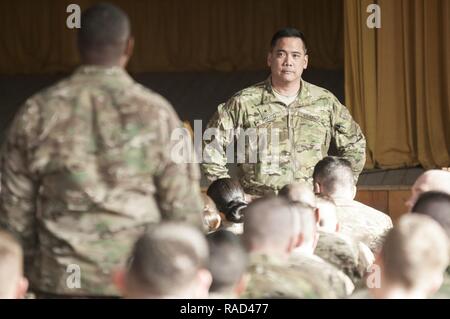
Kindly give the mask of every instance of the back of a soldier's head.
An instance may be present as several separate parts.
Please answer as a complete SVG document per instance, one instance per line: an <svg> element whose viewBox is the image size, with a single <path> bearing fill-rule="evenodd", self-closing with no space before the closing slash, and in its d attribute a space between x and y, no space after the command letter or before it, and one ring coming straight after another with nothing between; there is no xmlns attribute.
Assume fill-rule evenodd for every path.
<svg viewBox="0 0 450 319"><path fill-rule="evenodd" d="M243 279L248 263L248 255L238 236L226 230L219 230L219 231L212 233L207 236L207 240L209 245L210 258L209 259L209 269L212 275L213 279L210 289L210 293L231 293L238 295L243 289Z"/></svg>
<svg viewBox="0 0 450 319"><path fill-rule="evenodd" d="M445 233L438 223L429 217L417 214L408 214L401 217L395 227L390 230L387 235L382 249L380 253L382 269L382 289L388 287L400 287L405 290L418 292L427 297L439 288L443 279L443 274L448 264L449 259L448 252L448 240Z"/></svg>
<svg viewBox="0 0 450 319"><path fill-rule="evenodd" d="M116 6L108 3L99 3L90 7L83 12L81 18L81 27L78 32L78 45L81 57L84 63L89 64L98 64L102 65L117 64L123 55L132 54L126 50L132 50L132 48L128 48L131 35L130 21L126 13Z"/></svg>
<svg viewBox="0 0 450 319"><path fill-rule="evenodd" d="M336 195L343 197L354 197L356 189L355 188L354 177L350 161L343 158L331 156L327 156L318 162L314 168L313 175L314 191L317 193L324 194L332 197Z"/></svg>
<svg viewBox="0 0 450 319"><path fill-rule="evenodd" d="M420 194L430 191L435 191L450 194L450 172L442 170L428 170L418 177L411 189L411 194L410 198L406 202L406 206L411 210Z"/></svg>
<svg viewBox="0 0 450 319"><path fill-rule="evenodd" d="M319 221L319 230L327 232L334 232L338 231L339 227L338 217L337 216L336 205L333 199L326 195L320 194L316 196L317 208L319 211L320 220Z"/></svg>
<svg viewBox="0 0 450 319"><path fill-rule="evenodd" d="M279 192L278 195L283 197L289 200L289 201L298 202L308 205L312 207L316 207L316 199L312 187L304 183L298 182L285 185Z"/></svg>
<svg viewBox="0 0 450 319"><path fill-rule="evenodd" d="M418 198L412 209L412 212L426 215L438 222L450 238L450 195L440 192L426 192L421 194Z"/></svg>
<svg viewBox="0 0 450 319"><path fill-rule="evenodd" d="M142 298L148 297L153 298L205 298L211 282L210 272L206 270L209 257L208 245L204 236L199 230L187 224L171 222L164 222L157 225L152 225L148 230L135 244L124 280L124 293L125 297Z"/></svg>
<svg viewBox="0 0 450 319"><path fill-rule="evenodd" d="M293 228L293 224L297 220L291 207L289 201L280 197L269 197L255 200L245 209L243 242L247 250L251 252L258 252L276 255L287 258L289 254L289 249L294 248L289 246L293 244L294 237Z"/></svg>
<svg viewBox="0 0 450 319"><path fill-rule="evenodd" d="M223 178L215 180L208 188L207 194L214 202L220 212L224 214L225 218L229 221L237 223L243 223L243 213L246 206L247 208L247 202L245 197L245 193L242 187L239 182L230 178Z"/></svg>
<svg viewBox="0 0 450 319"><path fill-rule="evenodd" d="M11 299L22 298L26 293L28 286L28 282L23 276L23 252L19 243L9 234L3 231L0 231L0 299Z"/></svg>

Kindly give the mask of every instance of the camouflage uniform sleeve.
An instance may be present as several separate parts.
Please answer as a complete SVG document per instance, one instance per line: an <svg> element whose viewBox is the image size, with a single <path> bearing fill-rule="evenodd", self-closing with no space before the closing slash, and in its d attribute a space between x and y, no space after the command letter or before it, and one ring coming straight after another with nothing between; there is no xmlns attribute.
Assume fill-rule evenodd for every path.
<svg viewBox="0 0 450 319"><path fill-rule="evenodd" d="M234 128L240 126L236 123L237 113L239 103L236 98L232 98L225 104L220 104L216 112L211 119L208 124L204 134L205 138L203 142L203 162L201 166L204 174L211 181L221 178L229 178L230 176L226 166L227 162L226 147L232 142L234 138L233 134Z"/></svg>
<svg viewBox="0 0 450 319"><path fill-rule="evenodd" d="M0 212L0 227L5 228L19 239L24 250L26 265L30 265L37 239L35 219L36 221L36 199L38 188L38 184L31 172L28 164L29 152L29 148L32 143L31 139L37 135L35 130L39 115L37 101L29 100L14 120L6 136L6 140L3 144L0 157L1 173Z"/></svg>
<svg viewBox="0 0 450 319"><path fill-rule="evenodd" d="M332 127L332 134L335 141L340 156L350 161L356 181L364 166L366 159L366 140L358 124L354 121L347 108L338 101L336 97L333 97L332 104L333 104Z"/></svg>
<svg viewBox="0 0 450 319"><path fill-rule="evenodd" d="M191 156L193 150L192 141L187 133L182 141L183 145L183 159L175 158L173 152L179 141L171 140L172 133L176 130L184 130L182 123L170 106L166 119L161 119L160 134L160 141L162 146L160 154L161 163L155 175L156 196L163 220L173 220L184 221L195 225L202 229L203 225L201 220L202 204L200 185L200 173L198 165Z"/></svg>

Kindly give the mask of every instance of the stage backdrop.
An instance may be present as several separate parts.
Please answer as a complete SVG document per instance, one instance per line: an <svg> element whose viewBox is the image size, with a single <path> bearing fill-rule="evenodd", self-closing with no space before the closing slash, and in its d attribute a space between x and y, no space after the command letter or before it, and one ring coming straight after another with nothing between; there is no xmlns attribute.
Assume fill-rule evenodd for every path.
<svg viewBox="0 0 450 319"><path fill-rule="evenodd" d="M410 166L420 164L426 168L449 166L450 136L450 0L344 0L345 39L345 89L346 103L365 132L368 142L368 167L376 166L387 168ZM374 2L378 3L381 10L381 29L367 29L366 20L369 15L366 11L368 5Z"/></svg>
<svg viewBox="0 0 450 319"><path fill-rule="evenodd" d="M318 0L310 1L288 0L132 0L114 0L109 2L117 4L129 14L136 41L136 50L129 66L130 72L179 71L227 71L264 69L270 40L275 30L287 26L296 27L307 33L311 56L311 66L325 69L343 68L343 0ZM66 28L66 20L69 15L66 11L67 6L72 3L79 4L82 10L99 1L87 0L1 0L0 5L0 73L7 74L25 73L25 74L61 72L69 71L78 64L78 55L75 44L76 31Z"/></svg>
<svg viewBox="0 0 450 319"><path fill-rule="evenodd" d="M362 127L368 141L368 167L393 168L420 164L427 168L450 165L450 0L224 0L220 1L212 0L117 0L113 1L129 13L136 38L136 51L129 67L130 72L213 71L239 71L264 69L269 40L274 30L289 25L297 27L305 32L309 41L311 67L326 69L340 69L345 65L346 104ZM0 2L0 74L25 74L69 72L79 63L75 42L76 31L66 28L66 6L76 2L83 9L96 2L92 0L6 0ZM367 6L373 3L379 4L381 9L381 29L367 28Z"/></svg>

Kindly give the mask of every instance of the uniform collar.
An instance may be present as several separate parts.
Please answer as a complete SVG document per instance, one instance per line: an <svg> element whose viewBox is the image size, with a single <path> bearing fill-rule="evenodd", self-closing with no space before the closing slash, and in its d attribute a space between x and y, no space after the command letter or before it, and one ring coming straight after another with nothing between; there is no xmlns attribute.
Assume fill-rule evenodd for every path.
<svg viewBox="0 0 450 319"><path fill-rule="evenodd" d="M252 252L254 253L250 253L250 264L256 266L256 267L266 265L286 265L287 263L287 259L284 259L279 256L262 252Z"/></svg>
<svg viewBox="0 0 450 319"><path fill-rule="evenodd" d="M74 75L77 76L83 76L87 75L90 76L111 77L128 82L132 82L133 81L130 75L122 67L116 66L108 67L110 66L88 65L82 65L75 70Z"/></svg>
<svg viewBox="0 0 450 319"><path fill-rule="evenodd" d="M265 83L265 89L263 93L262 99L262 103L264 104L273 103L279 102L274 93L274 91L271 82L271 76L270 76L265 80L264 85ZM302 79L300 79L301 84L300 89L300 91L295 101L295 104L300 104L304 101L311 96L309 88L309 83L305 81Z"/></svg>

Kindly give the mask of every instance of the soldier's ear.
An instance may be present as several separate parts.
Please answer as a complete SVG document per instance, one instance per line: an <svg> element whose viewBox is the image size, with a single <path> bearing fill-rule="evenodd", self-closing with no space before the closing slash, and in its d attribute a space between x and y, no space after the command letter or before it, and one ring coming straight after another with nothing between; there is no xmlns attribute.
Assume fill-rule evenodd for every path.
<svg viewBox="0 0 450 319"><path fill-rule="evenodd" d="M293 243L289 245L288 251L289 253L294 249L301 246L302 245L304 241L304 236L302 232L301 234L300 234L294 238Z"/></svg>
<svg viewBox="0 0 450 319"><path fill-rule="evenodd" d="M308 65L309 58L307 54L304 56L304 63L303 68L306 69L307 69Z"/></svg>
<svg viewBox="0 0 450 319"><path fill-rule="evenodd" d="M126 296L126 278L125 280L126 275L125 270L121 268L116 270L113 273L113 277L112 279L114 284L122 296Z"/></svg>
<svg viewBox="0 0 450 319"><path fill-rule="evenodd" d="M270 69L272 62L272 53L273 52L269 51L267 57L267 64Z"/></svg>
<svg viewBox="0 0 450 319"><path fill-rule="evenodd" d="M240 296L245 290L247 286L247 283L249 279L249 276L245 273L244 273L239 280L234 290L237 296Z"/></svg>
<svg viewBox="0 0 450 319"><path fill-rule="evenodd" d="M198 298L203 299L208 297L208 293L213 279L210 271L206 269L200 269L197 273L197 289L196 298Z"/></svg>
<svg viewBox="0 0 450 319"><path fill-rule="evenodd" d="M135 41L134 37L130 36L130 37L127 42L127 44L125 50L125 55L129 58L131 57L134 51Z"/></svg>
<svg viewBox="0 0 450 319"><path fill-rule="evenodd" d="M128 62L132 55L134 50L134 46L135 42L133 37L131 35L129 39L128 39L124 49L124 51L120 59L119 63L121 67L125 68L128 63Z"/></svg>
<svg viewBox="0 0 450 319"><path fill-rule="evenodd" d="M320 220L320 215L321 217L320 210L319 208L315 208L314 211L315 220L317 225L319 226Z"/></svg>
<svg viewBox="0 0 450 319"><path fill-rule="evenodd" d="M322 190L321 187L321 186L318 182L314 182L313 185L315 195L316 194L320 194Z"/></svg>
<svg viewBox="0 0 450 319"><path fill-rule="evenodd" d="M430 279L429 284L429 288L427 292L427 296L430 296L437 292L442 285L444 280L443 275L444 274L441 273L437 274L431 278Z"/></svg>
<svg viewBox="0 0 450 319"><path fill-rule="evenodd" d="M16 295L16 299L20 299L24 298L29 286L29 284L28 280L24 277L21 277L17 286Z"/></svg>
<svg viewBox="0 0 450 319"><path fill-rule="evenodd" d="M356 196L357 192L357 188L354 184L353 189L353 198L352 196L353 200Z"/></svg>

